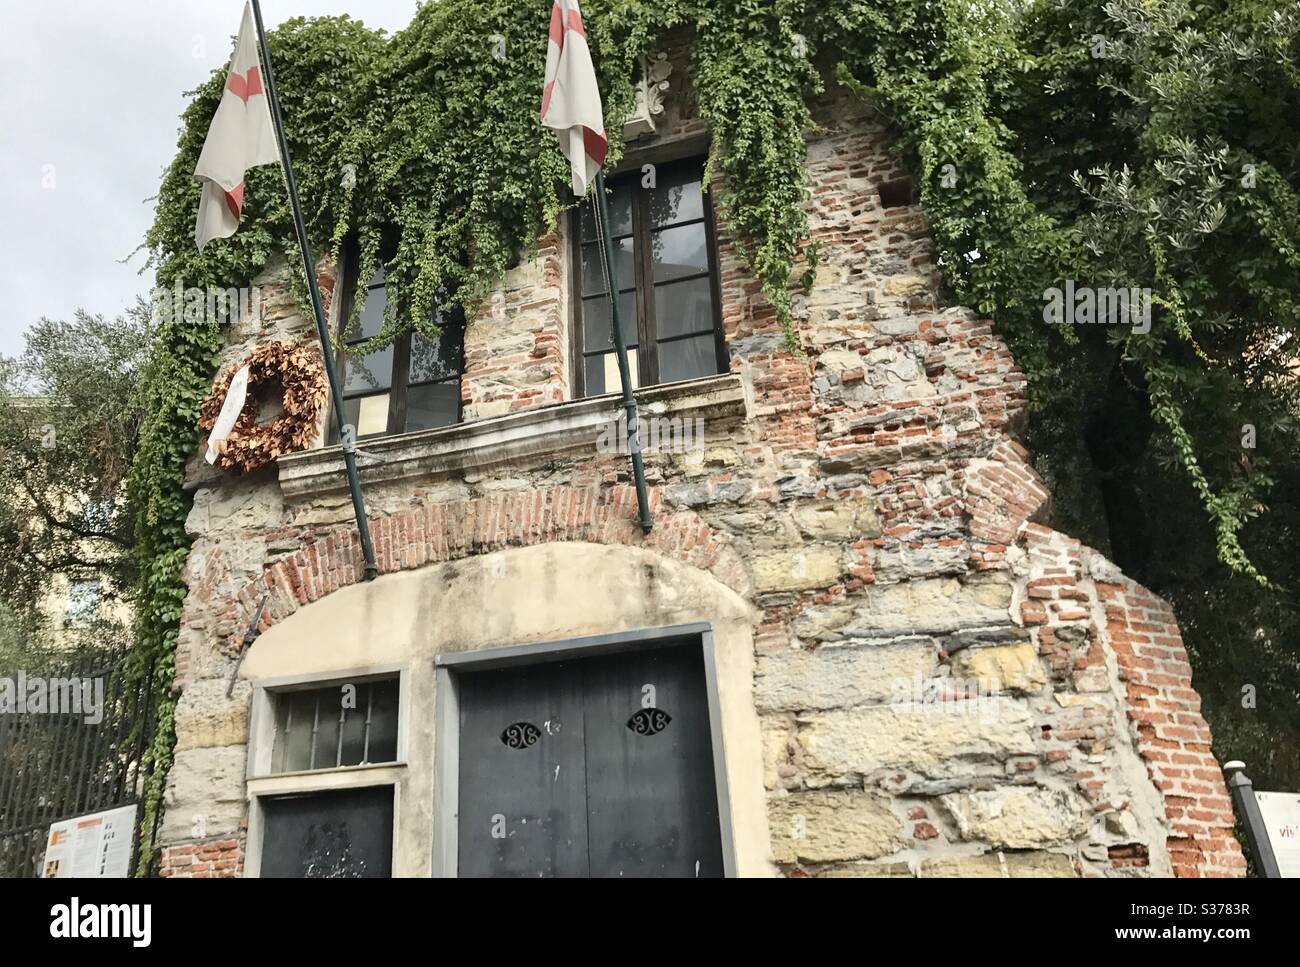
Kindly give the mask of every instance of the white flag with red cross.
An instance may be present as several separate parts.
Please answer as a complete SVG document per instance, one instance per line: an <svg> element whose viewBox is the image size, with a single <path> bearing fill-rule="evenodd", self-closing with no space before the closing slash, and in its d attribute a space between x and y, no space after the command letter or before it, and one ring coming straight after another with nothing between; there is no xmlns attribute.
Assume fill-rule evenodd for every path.
<svg viewBox="0 0 1300 967"><path fill-rule="evenodd" d="M556 130L562 151L571 163L572 189L576 196L583 197L605 160L608 144L604 126L602 105L596 76L577 0L555 0L550 23L548 52L541 112L542 125Z"/></svg>
<svg viewBox="0 0 1300 967"><path fill-rule="evenodd" d="M263 164L276 163L280 160L259 61L257 37L250 3L246 3L238 37L220 102L212 121L194 173L203 186L194 237L200 251L210 239L229 237L238 230L244 202L244 181L246 169Z"/></svg>

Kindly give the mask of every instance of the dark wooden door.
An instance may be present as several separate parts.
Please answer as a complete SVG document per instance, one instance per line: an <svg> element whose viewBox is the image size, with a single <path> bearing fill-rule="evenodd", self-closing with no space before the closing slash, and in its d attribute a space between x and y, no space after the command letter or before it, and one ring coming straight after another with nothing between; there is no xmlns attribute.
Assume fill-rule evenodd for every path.
<svg viewBox="0 0 1300 967"><path fill-rule="evenodd" d="M596 657L458 674L460 717L458 866L461 876L723 876L719 818L703 662L697 642Z"/></svg>
<svg viewBox="0 0 1300 967"><path fill-rule="evenodd" d="M460 714L458 868L461 876L588 876L585 795L583 701L580 678L565 662L465 674L459 681Z"/></svg>
<svg viewBox="0 0 1300 967"><path fill-rule="evenodd" d="M716 790L702 657L697 645L640 651L584 661L589 859L592 876L719 877L723 875Z"/></svg>

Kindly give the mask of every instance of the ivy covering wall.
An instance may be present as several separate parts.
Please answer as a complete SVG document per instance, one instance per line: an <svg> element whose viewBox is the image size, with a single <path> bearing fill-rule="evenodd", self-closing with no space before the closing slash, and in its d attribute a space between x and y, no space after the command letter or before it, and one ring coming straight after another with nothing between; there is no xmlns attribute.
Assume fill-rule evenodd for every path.
<svg viewBox="0 0 1300 967"><path fill-rule="evenodd" d="M914 173L952 298L994 318L1030 378L1033 406L1046 415L1069 405L1067 387L1084 387L1079 333L1042 322L1042 292L1068 278L1154 288L1155 323L1146 335L1112 327L1088 353L1132 385L1167 452L1197 494L1220 562L1263 582L1238 536L1270 482L1267 460L1233 461L1220 440L1248 398L1278 398L1211 343L1224 315L1212 286L1182 255L1228 225L1235 245L1268 252L1269 263L1243 289L1258 357L1275 367L1278 341L1294 355L1300 273L1296 158L1275 145L1224 136L1243 114L1190 118L1167 110L1158 96L1184 82L1197 57L1219 58L1240 89L1218 91L1258 112L1272 109L1251 90L1278 81L1282 98L1295 96L1295 68L1276 66L1295 54L1297 21L1248 0L1191 7L1181 0L1160 4L935 0L585 0L584 17L598 66L608 118L622 118L632 106L637 63L674 29L690 30L699 110L712 131L711 168L724 176L719 204L797 353L800 336L790 316L791 295L810 280L816 252L805 249L806 139L814 127L809 103L828 85L847 85L889 120ZM408 27L389 38L347 17L287 21L268 38L309 233L316 253L336 257L345 239L356 238L365 265L389 239L397 241L388 280L410 305L429 305L436 294L472 305L489 293L512 257L554 227L568 199L568 165L538 120L550 9L548 0L437 0L423 4ZM144 828L157 815L173 742L173 664L187 550L184 465L197 446L199 406L210 386L223 339L217 327L178 319L163 322L144 391L148 416L130 486L139 521L136 552L143 569L135 663L157 669L159 722ZM299 259L281 173L272 165L250 170L239 233L197 252L192 238L199 191L192 172L224 84L224 67L194 92L146 241L159 286L246 285L276 254ZM391 303L385 325L364 352L432 322ZM1250 195L1231 188L1246 163L1258 174ZM610 121L611 164L618 162L621 125ZM1207 416L1202 394L1209 384L1221 397ZM1093 52L1097 32L1114 44L1103 58ZM1218 170L1201 155L1222 150Z"/></svg>

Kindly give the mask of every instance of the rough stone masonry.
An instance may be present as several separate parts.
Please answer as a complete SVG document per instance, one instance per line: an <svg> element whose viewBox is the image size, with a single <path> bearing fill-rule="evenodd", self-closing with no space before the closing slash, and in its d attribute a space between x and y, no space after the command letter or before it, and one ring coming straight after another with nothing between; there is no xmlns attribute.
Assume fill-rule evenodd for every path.
<svg viewBox="0 0 1300 967"><path fill-rule="evenodd" d="M749 602L753 643L752 701L761 732L770 873L824 876L1244 876L1244 861L1232 831L1233 815L1172 610L1094 551L1045 525L1049 496L1015 438L1025 406L1025 380L990 321L939 302L940 275L919 206L883 207L880 187L905 177L883 131L857 101L827 97L809 147L809 221L821 254L815 285L798 313L804 355L792 354L720 215L717 241L729 375L644 393L649 412L705 419L703 447L646 457L657 528L643 538L624 456L598 454L595 435L564 431L583 407L572 395L570 254L566 228L543 240L480 311L466 335L463 425L392 441L383 464L363 461L363 480L383 575L519 548L564 542L634 548L705 573ZM245 626L268 591L267 629L362 579L359 552L341 477L323 449L242 479L192 466L191 553L177 664L178 740L163 830L166 875L239 876L246 851L249 682L225 692ZM224 366L267 339L309 334L277 262L260 279L263 301L232 328ZM633 143L630 164L686 150L704 137L679 49L670 53L678 66L656 136ZM338 277L323 266L327 296ZM530 443L529 427L551 428Z"/></svg>

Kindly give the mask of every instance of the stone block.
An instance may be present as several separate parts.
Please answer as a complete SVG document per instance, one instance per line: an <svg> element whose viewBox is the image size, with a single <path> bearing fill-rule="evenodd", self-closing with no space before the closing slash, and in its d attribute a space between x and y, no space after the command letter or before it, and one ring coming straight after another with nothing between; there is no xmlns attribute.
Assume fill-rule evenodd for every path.
<svg viewBox="0 0 1300 967"><path fill-rule="evenodd" d="M896 646L872 645L859 642L827 644L812 650L789 650L760 657L757 662L755 684L755 701L760 710L792 710L830 709L887 700L900 681L912 681L915 676L928 677L937 668L937 650L929 639L919 638Z"/></svg>
<svg viewBox="0 0 1300 967"><path fill-rule="evenodd" d="M941 801L953 818L963 839L987 843L991 846L1012 849L1026 849L1068 843L1085 832L1088 826L1088 810L1078 795L1067 789L1013 787L993 790L956 793L941 797Z"/></svg>
<svg viewBox="0 0 1300 967"><path fill-rule="evenodd" d="M966 649L957 653L952 660L953 676L978 680L988 692L1037 692L1046 684L1047 678L1034 646L1026 643Z"/></svg>
<svg viewBox="0 0 1300 967"><path fill-rule="evenodd" d="M865 637L880 637L909 633L944 633L966 628L1007 623L1012 594L1010 585L1000 580L963 583L955 578L929 578L892 585L869 586L854 609L853 617L838 629L841 634Z"/></svg>
<svg viewBox="0 0 1300 967"><path fill-rule="evenodd" d="M186 687L176 707L175 718L177 740L175 748L177 752L193 749L240 745L246 743L248 730L248 715L251 687L247 681L237 681L230 698L226 697L226 681L221 679L209 679L195 682Z"/></svg>
<svg viewBox="0 0 1300 967"><path fill-rule="evenodd" d="M1076 874L1071 859L1063 854L1041 851L1026 853L989 853L980 855L936 858L922 862L918 876L925 878L1074 878Z"/></svg>
<svg viewBox="0 0 1300 967"><path fill-rule="evenodd" d="M814 547L802 550L766 552L754 555L750 561L755 591L762 593L801 590L826 587L837 582L842 572L841 553L838 548L824 547Z"/></svg>
<svg viewBox="0 0 1300 967"><path fill-rule="evenodd" d="M788 760L788 745L794 730L793 722L788 718L783 716L762 716L760 720L761 725L764 766L764 783L767 790L781 788L780 768Z"/></svg>
<svg viewBox="0 0 1300 967"><path fill-rule="evenodd" d="M969 567L970 547L965 542L956 544L927 544L916 548L902 545L886 550L882 549L877 555L873 569L878 581L885 583L963 573Z"/></svg>
<svg viewBox="0 0 1300 967"><path fill-rule="evenodd" d="M902 826L884 798L858 790L815 790L769 800L769 817L775 857L778 863L817 863L869 859L891 854L903 846Z"/></svg>
<svg viewBox="0 0 1300 967"><path fill-rule="evenodd" d="M817 358L817 363L820 368L832 372L837 373L861 367L863 362L862 358L859 353L853 351L835 349L821 353Z"/></svg>
<svg viewBox="0 0 1300 967"><path fill-rule="evenodd" d="M930 286L928 281L923 277L912 275L891 277L885 281L882 287L883 294L894 296L905 296L922 294L928 291Z"/></svg>
<svg viewBox="0 0 1300 967"><path fill-rule="evenodd" d="M246 746L239 745L214 748L191 749L176 754L168 779L165 812L160 834L165 843L239 831L244 811L244 783L246 760Z"/></svg>
<svg viewBox="0 0 1300 967"><path fill-rule="evenodd" d="M887 863L857 862L818 870L813 875L818 878L912 878L914 875L906 862Z"/></svg>
<svg viewBox="0 0 1300 967"><path fill-rule="evenodd" d="M985 699L941 703L867 706L801 715L799 739L805 768L831 776L864 775L883 769L900 769L920 773L932 779L960 774L968 761L1000 761L1010 756L1034 753L1033 720L1023 702L1004 697Z"/></svg>
<svg viewBox="0 0 1300 967"><path fill-rule="evenodd" d="M851 540L872 539L880 536L881 529L872 501L861 498L836 501L820 501L796 506L791 513L804 536L814 539L842 539Z"/></svg>

